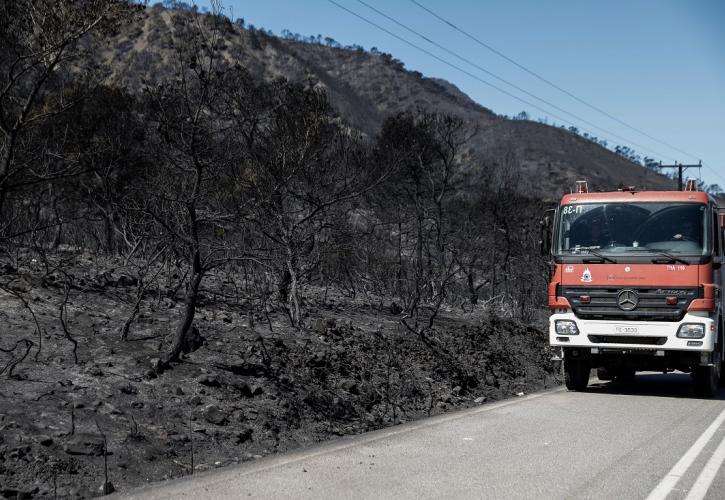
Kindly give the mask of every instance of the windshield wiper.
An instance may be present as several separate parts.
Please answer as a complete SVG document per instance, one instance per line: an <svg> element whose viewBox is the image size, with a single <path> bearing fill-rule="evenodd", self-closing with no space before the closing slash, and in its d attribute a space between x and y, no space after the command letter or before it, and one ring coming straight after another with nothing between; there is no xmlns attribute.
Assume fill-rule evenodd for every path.
<svg viewBox="0 0 725 500"><path fill-rule="evenodd" d="M653 263L671 263L676 262L681 263L686 265L690 265L690 262L667 251L662 249L641 247L641 248L632 249L631 252L642 252L655 253L662 257L668 260L665 262L657 262L659 258L655 257L652 259Z"/></svg>
<svg viewBox="0 0 725 500"><path fill-rule="evenodd" d="M653 252L657 252L661 256L667 259L670 263L674 262L678 262L687 265L691 264L686 260L676 256L664 250L658 249L648 249ZM658 259L656 257L652 259L653 263L658 263L657 261Z"/></svg>
<svg viewBox="0 0 725 500"><path fill-rule="evenodd" d="M584 258L581 260L585 263L598 263L596 262L602 263L606 261L613 263L618 263L612 258L604 255L596 251L591 249L587 249L588 254L596 257L596 259L588 258Z"/></svg>

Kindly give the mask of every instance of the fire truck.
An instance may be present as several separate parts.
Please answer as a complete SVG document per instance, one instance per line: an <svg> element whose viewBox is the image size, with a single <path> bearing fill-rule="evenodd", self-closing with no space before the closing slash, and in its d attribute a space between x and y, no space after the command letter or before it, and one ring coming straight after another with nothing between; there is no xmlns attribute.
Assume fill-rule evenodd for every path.
<svg viewBox="0 0 725 500"><path fill-rule="evenodd" d="M576 190L562 198L554 216L549 249L545 250L552 258L552 276L548 289L548 304L551 311L549 331L550 345L561 349L566 385L569 390L585 391L593 368L601 380L632 381L638 371L691 372L696 393L708 397L715 395L721 382L721 361L725 355L722 297L723 223L715 198L699 190L694 179L688 179L684 191L638 191L633 187L612 192L588 192L586 181L578 181Z"/></svg>

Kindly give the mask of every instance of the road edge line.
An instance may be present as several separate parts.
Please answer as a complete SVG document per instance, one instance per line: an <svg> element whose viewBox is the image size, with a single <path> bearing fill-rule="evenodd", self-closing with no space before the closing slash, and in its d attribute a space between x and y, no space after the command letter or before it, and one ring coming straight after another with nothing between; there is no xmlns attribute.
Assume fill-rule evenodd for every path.
<svg viewBox="0 0 725 500"><path fill-rule="evenodd" d="M725 419L725 410L723 410L670 470L652 491L649 495L646 500L664 500L669 494L696 459L718 429Z"/></svg>
<svg viewBox="0 0 725 500"><path fill-rule="evenodd" d="M725 437L724 437L711 457L706 464L693 485L685 500L702 500L706 495L719 470L720 467L725 459Z"/></svg>

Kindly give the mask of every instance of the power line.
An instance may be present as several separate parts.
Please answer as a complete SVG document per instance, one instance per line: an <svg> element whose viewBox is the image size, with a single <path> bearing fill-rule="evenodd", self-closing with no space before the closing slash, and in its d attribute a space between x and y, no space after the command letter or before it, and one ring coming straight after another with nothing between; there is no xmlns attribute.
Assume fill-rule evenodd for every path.
<svg viewBox="0 0 725 500"><path fill-rule="evenodd" d="M326 0L332 4L389 35L448 66L453 68L478 81L504 94L544 113L566 124L576 127L577 125L566 119L527 100L515 95L500 87L448 61L404 38L396 34L333 0ZM668 158L666 155L642 147L642 149L649 151L658 156ZM615 143L610 138L609 142ZM625 140L632 145L631 141ZM606 140L607 136L602 138Z"/></svg>
<svg viewBox="0 0 725 500"><path fill-rule="evenodd" d="M598 130L638 148L649 152L662 158L675 159L669 156L653 150L619 135L616 133L598 126L591 122L556 105L551 102L540 97L482 67L476 63L462 56L440 44L428 37L413 29L362 0L356 0L361 4L429 43L462 61L472 66L505 84L569 116Z"/></svg>
<svg viewBox="0 0 725 500"><path fill-rule="evenodd" d="M504 54L498 50L474 36L420 3L416 0L409 0L413 3L453 29L467 37L502 58L534 77L563 93L575 100L638 133L656 142L669 148L694 159L699 160L696 156L657 138L629 124L596 106L579 97L544 77Z"/></svg>
<svg viewBox="0 0 725 500"><path fill-rule="evenodd" d="M708 170L725 183L725 178L714 169L703 163L700 158L669 143L661 140L647 133L640 129L629 124L598 107L581 98L506 55L495 48L479 39L415 0L409 1L458 32L529 74L575 100L634 131L656 142L693 159L700 161L703 167ZM658 155L665 157L665 155Z"/></svg>

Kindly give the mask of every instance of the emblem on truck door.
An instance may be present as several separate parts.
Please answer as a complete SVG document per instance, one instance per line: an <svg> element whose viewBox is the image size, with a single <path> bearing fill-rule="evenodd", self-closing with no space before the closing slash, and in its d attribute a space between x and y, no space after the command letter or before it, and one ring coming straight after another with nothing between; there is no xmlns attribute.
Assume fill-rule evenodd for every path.
<svg viewBox="0 0 725 500"><path fill-rule="evenodd" d="M591 282L592 280L592 276L591 272L587 266L583 272L581 277L580 280L582 282Z"/></svg>
<svg viewBox="0 0 725 500"><path fill-rule="evenodd" d="M626 311L630 311L636 308L638 304L639 300L639 295L634 291L629 289L625 289L620 291L617 297L617 303L620 309Z"/></svg>

